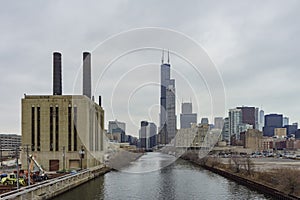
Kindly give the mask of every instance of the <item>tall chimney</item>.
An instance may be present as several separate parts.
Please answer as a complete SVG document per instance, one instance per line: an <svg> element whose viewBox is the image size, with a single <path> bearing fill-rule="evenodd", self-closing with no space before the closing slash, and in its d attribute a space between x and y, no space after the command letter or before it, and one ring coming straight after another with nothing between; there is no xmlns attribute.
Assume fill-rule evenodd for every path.
<svg viewBox="0 0 300 200"><path fill-rule="evenodd" d="M91 98L91 54L88 52L83 52L83 95L85 95L89 98Z"/></svg>
<svg viewBox="0 0 300 200"><path fill-rule="evenodd" d="M101 96L99 96L99 105L102 106L102 103Z"/></svg>
<svg viewBox="0 0 300 200"><path fill-rule="evenodd" d="M53 55L53 95L62 95L62 77L61 73L62 69L61 64L61 53L58 52L54 52Z"/></svg>

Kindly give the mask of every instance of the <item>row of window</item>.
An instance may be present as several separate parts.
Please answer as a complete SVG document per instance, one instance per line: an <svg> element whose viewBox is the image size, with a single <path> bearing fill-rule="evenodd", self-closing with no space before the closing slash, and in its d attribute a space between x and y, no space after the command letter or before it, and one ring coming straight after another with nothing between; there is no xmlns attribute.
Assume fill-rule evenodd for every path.
<svg viewBox="0 0 300 200"><path fill-rule="evenodd" d="M59 106L50 106L49 109L49 151L59 151L59 135L60 137L59 128ZM41 151L41 108L32 106L31 115L31 151ZM103 140L101 137L99 138L99 128L102 129L104 125L102 120L99 119L103 117L99 112L90 112L90 119L92 119L90 125L90 149L98 151L99 149L99 140L100 138L100 145L102 151L103 149ZM73 107L69 105L68 110L68 127L68 143L67 147L68 151L77 151L77 134L78 136L77 127L77 107ZM93 132L93 127L95 127L95 139ZM98 122L101 122L100 127L98 123ZM72 138L73 140L73 146L72 143Z"/></svg>
<svg viewBox="0 0 300 200"><path fill-rule="evenodd" d="M51 106L49 112L49 133L50 131L49 138L49 143L50 151L59 151L59 108L58 106L54 107ZM36 107L32 106L31 111L31 150L34 151L36 150L39 151L41 150L41 122L40 107ZM72 151L72 107L68 107L68 151ZM73 150L77 152L77 107L74 107L74 121L73 125L74 129L73 134ZM54 119L55 121L55 127L54 124Z"/></svg>

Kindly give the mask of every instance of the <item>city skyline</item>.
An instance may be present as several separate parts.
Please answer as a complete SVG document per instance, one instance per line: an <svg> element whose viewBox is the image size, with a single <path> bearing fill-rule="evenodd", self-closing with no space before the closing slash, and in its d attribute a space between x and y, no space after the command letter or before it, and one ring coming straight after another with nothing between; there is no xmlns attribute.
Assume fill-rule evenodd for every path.
<svg viewBox="0 0 300 200"><path fill-rule="evenodd" d="M223 80L226 92L226 99L225 114L217 116L225 117L228 109L244 105L263 108L265 114L278 113L289 117L291 123L300 121L300 110L298 102L300 86L295 82L300 74L299 67L300 61L297 55L299 39L299 27L294 25L297 24L299 1L282 2L278 1L255 2L250 1L240 2L232 1L213 4L200 2L192 4L186 3L181 15L177 15L177 9L183 6L179 3L174 3L172 8L168 7L169 2L157 2L135 3L136 9L146 6L150 9L144 13L140 13L142 9L133 10L131 16L127 9L133 7L132 3L118 3L106 4L102 2L98 4L88 4L77 2L71 3L46 2L42 5L30 1L16 5L5 3L0 13L5 28L1 33L1 48L0 71L2 75L0 80L1 100L0 108L1 112L0 118L1 122L0 133L20 133L20 116L21 112L20 101L24 93L32 95L37 94L51 94L52 88L47 83L51 82L52 60L52 51L60 51L63 55L63 94L70 94L74 93L74 84L76 75L81 65L81 60L79 56L82 52L93 49L102 41L114 34L137 27L158 27L167 28L181 32L191 37L205 48L207 53L216 65ZM128 133L137 135L138 126L131 124L126 112L119 113L115 118L110 111L110 96L103 90L101 94L95 93L103 97L103 106L106 112L105 116L106 128L109 120L117 119L128 123ZM196 112L200 118L207 117L212 121L209 110L195 104ZM150 119L144 112L133 120L139 125L140 120L149 120L159 124L157 118ZM155 62L157 75L159 71L160 51L151 58L145 60ZM185 66L181 61L172 55L172 66ZM152 95L158 95L154 99L157 105L159 101L159 89ZM180 101L176 105L176 115L180 113ZM80 7L90 7L89 12L81 11ZM216 11L213 15L206 11L214 7ZM166 17L162 17L166 8L170 11ZM180 91L179 83L176 78L176 91ZM143 20L132 18L137 15L141 15ZM191 95L187 95L184 101L189 100ZM56 9L55 16L51 13ZM113 74L107 78L113 79ZM78 21L74 27L74 21ZM96 80L93 80L93 88ZM193 104L197 100L192 99ZM138 59L143 60L143 56Z"/></svg>

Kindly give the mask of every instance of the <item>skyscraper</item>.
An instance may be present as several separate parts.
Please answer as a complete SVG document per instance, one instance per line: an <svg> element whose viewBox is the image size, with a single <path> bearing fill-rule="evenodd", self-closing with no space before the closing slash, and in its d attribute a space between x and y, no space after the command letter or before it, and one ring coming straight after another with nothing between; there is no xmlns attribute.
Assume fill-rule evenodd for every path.
<svg viewBox="0 0 300 200"><path fill-rule="evenodd" d="M192 113L192 103L182 103L182 107L181 111L182 109L180 116L180 126L181 130L183 128L191 128L191 123L197 123L197 113Z"/></svg>
<svg viewBox="0 0 300 200"><path fill-rule="evenodd" d="M221 129L222 131L224 123L224 119L221 117L215 117L214 120L214 128L219 129Z"/></svg>
<svg viewBox="0 0 300 200"><path fill-rule="evenodd" d="M270 115L265 115L265 122L263 130L263 135L266 136L274 136L274 129L277 128L282 128L283 119L283 115L281 114L268 114Z"/></svg>
<svg viewBox="0 0 300 200"><path fill-rule="evenodd" d="M283 126L289 125L289 118L287 117L283 117Z"/></svg>
<svg viewBox="0 0 300 200"><path fill-rule="evenodd" d="M240 109L242 113L242 123L252 125L254 129L258 129L258 108L252 107L243 106L241 107L237 107L237 109Z"/></svg>
<svg viewBox="0 0 300 200"><path fill-rule="evenodd" d="M175 102L176 98L175 93L175 81L174 79L170 79L170 68L171 66L169 62L169 51L168 54L168 60L166 64L164 61L164 51L162 56L161 73L161 85L160 106L160 143L163 144L167 144L175 137L176 133L176 106Z"/></svg>
<svg viewBox="0 0 300 200"><path fill-rule="evenodd" d="M199 123L204 124L209 124L209 119L207 118L201 118L201 122Z"/></svg>
<svg viewBox="0 0 300 200"><path fill-rule="evenodd" d="M222 140L228 142L226 143L230 144L230 139L229 124L229 119L227 116L224 120L224 124L222 130Z"/></svg>
<svg viewBox="0 0 300 200"><path fill-rule="evenodd" d="M264 126L264 112L265 111L261 110L259 112L259 130L262 131Z"/></svg>
<svg viewBox="0 0 300 200"><path fill-rule="evenodd" d="M125 134L126 130L126 123L124 122L119 121L115 120L116 121L109 121L108 128L108 133L113 133L115 129L122 129L120 130L124 131Z"/></svg>
<svg viewBox="0 0 300 200"><path fill-rule="evenodd" d="M139 134L140 143L140 147L145 149L148 150L152 149L153 147L157 145L156 139L157 135L157 128L155 124L151 122L145 121L141 121L141 128Z"/></svg>
<svg viewBox="0 0 300 200"><path fill-rule="evenodd" d="M229 112L229 137L232 137L230 136L236 135L236 138L239 139L240 132L239 131L239 127L242 123L242 113L241 109L237 109L238 108L234 109L230 109Z"/></svg>

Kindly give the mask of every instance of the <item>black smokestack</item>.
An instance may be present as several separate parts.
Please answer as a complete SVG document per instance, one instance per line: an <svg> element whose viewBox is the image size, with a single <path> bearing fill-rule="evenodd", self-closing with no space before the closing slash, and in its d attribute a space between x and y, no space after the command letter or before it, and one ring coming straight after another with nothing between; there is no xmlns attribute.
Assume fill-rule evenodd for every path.
<svg viewBox="0 0 300 200"><path fill-rule="evenodd" d="M102 103L101 96L99 96L99 105L102 106Z"/></svg>
<svg viewBox="0 0 300 200"><path fill-rule="evenodd" d="M91 54L88 52L84 52L83 55L83 95L85 95L90 98L91 98Z"/></svg>
<svg viewBox="0 0 300 200"><path fill-rule="evenodd" d="M62 69L61 64L61 53L58 52L54 52L53 55L53 95L62 95L62 77L61 73Z"/></svg>

